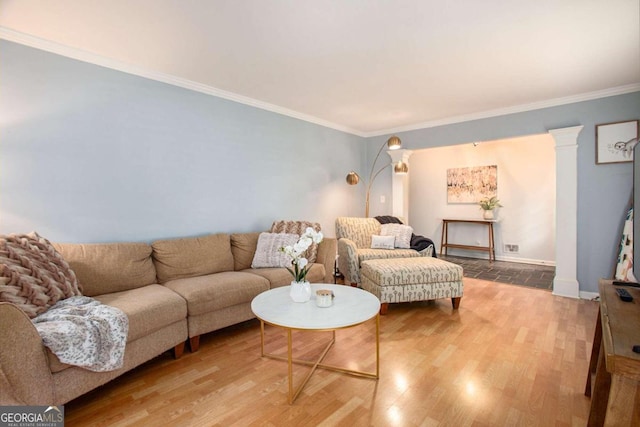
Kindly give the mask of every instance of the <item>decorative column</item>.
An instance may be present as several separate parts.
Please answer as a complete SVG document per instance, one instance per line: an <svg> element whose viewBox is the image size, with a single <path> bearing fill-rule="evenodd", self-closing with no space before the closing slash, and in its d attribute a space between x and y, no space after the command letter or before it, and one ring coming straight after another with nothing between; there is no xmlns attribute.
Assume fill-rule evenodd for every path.
<svg viewBox="0 0 640 427"><path fill-rule="evenodd" d="M401 218L404 222L408 222L409 206L409 179L408 174L400 174L394 173L392 168L392 215ZM400 149L399 150L387 151L393 163L391 166L393 168L395 164L401 161L409 165L408 160L412 153L412 150Z"/></svg>
<svg viewBox="0 0 640 427"><path fill-rule="evenodd" d="M577 278L577 158L578 136L584 126L577 126L568 128L552 129L548 131L554 138L556 145L556 249L556 271L553 286L553 294L568 297L579 298L579 284Z"/></svg>

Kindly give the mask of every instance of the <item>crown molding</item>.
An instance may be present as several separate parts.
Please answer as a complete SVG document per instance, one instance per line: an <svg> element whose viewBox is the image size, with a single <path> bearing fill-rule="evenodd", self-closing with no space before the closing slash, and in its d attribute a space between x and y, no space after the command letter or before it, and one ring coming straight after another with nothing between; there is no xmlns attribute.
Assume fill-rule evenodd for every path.
<svg viewBox="0 0 640 427"><path fill-rule="evenodd" d="M16 31L5 27L0 26L0 39L6 40L99 66L195 91L279 114L347 133L366 138L459 123L469 121L494 117L591 100L640 91L640 83L636 83L603 90L510 107L474 113L418 123L399 127L367 132L331 122L303 113L234 93L164 73L146 69L89 52Z"/></svg>
<svg viewBox="0 0 640 427"><path fill-rule="evenodd" d="M613 96L636 92L640 91L640 83L626 85L602 90L558 98L532 103L468 114L419 123L371 132L366 132L363 136L368 137L372 137L441 126L488 118L529 111L586 101Z"/></svg>
<svg viewBox="0 0 640 427"><path fill-rule="evenodd" d="M296 111L210 86L164 73L146 69L89 52L19 32L0 26L0 39L6 40L81 61L145 78L199 92L279 114L358 136L363 137L363 132Z"/></svg>

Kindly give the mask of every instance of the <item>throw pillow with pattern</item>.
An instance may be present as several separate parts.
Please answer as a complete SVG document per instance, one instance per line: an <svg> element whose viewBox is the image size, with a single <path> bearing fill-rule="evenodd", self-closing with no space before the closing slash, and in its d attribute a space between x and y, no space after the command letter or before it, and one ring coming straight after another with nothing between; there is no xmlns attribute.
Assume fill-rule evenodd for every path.
<svg viewBox="0 0 640 427"><path fill-rule="evenodd" d="M282 220L280 221L274 221L270 231L273 233L289 233L296 234L299 236L303 234L309 226L317 232L321 231L321 227L319 223L314 223L306 221L288 221ZM305 255L309 263L315 263L317 258L318 244L312 243Z"/></svg>
<svg viewBox="0 0 640 427"><path fill-rule="evenodd" d="M12 234L0 237L0 301L7 302L14 304L24 311L29 317L33 318L44 312L58 301L74 296L82 295L81 288L74 272L49 241L33 232L28 234Z"/></svg>
<svg viewBox="0 0 640 427"><path fill-rule="evenodd" d="M251 266L253 268L263 268L286 267L290 267L292 261L290 257L280 250L281 247L293 245L297 242L299 236L295 234L279 233L265 233L259 235L256 251Z"/></svg>
<svg viewBox="0 0 640 427"><path fill-rule="evenodd" d="M413 228L410 226L399 224L392 223L388 224L381 224L381 236L395 236L395 247L398 248L410 249L411 237L413 233Z"/></svg>

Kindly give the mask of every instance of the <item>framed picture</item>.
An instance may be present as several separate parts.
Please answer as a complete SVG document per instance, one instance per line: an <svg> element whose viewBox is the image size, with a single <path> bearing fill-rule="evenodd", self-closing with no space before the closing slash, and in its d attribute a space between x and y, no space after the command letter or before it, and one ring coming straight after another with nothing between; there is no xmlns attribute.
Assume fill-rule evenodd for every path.
<svg viewBox="0 0 640 427"><path fill-rule="evenodd" d="M596 125L596 164L616 163L629 162L633 161L633 148L638 141L638 120L628 121Z"/></svg>
<svg viewBox="0 0 640 427"><path fill-rule="evenodd" d="M497 195L497 165L447 169L447 202L451 204L464 203L477 203L480 199L493 197Z"/></svg>

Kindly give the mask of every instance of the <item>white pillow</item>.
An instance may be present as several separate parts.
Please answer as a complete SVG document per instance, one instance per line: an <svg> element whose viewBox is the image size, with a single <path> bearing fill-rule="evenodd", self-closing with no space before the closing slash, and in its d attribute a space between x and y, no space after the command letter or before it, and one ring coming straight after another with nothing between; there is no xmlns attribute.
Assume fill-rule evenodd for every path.
<svg viewBox="0 0 640 427"><path fill-rule="evenodd" d="M400 224L391 223L389 224L381 224L381 236L395 236L395 247L409 249L410 247L411 237L413 233L413 228L409 226Z"/></svg>
<svg viewBox="0 0 640 427"><path fill-rule="evenodd" d="M300 236L296 234L278 233L268 233L264 232L259 235L256 251L251 266L253 268L291 267L291 258L283 252L279 250L282 247L292 245L296 243Z"/></svg>
<svg viewBox="0 0 640 427"><path fill-rule="evenodd" d="M394 249L395 237L393 236L386 236L372 235L372 240L371 249Z"/></svg>

